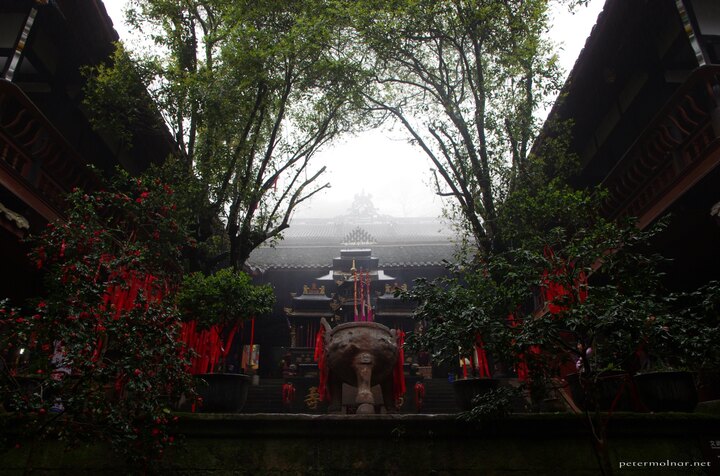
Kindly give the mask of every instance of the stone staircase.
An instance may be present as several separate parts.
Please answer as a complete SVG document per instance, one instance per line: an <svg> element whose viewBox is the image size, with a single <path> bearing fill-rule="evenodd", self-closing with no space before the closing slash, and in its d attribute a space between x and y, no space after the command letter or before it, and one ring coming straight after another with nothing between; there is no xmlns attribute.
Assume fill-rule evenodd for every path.
<svg viewBox="0 0 720 476"><path fill-rule="evenodd" d="M447 379L441 378L436 379L424 379L425 391L425 395L423 407L419 413L426 414L446 414L459 412L455 399L454 391L451 383ZM413 412L415 408L414 397L414 390L408 386L408 397L412 406Z"/></svg>
<svg viewBox="0 0 720 476"><path fill-rule="evenodd" d="M279 413L283 411L282 404L282 386L284 382L282 379L261 379L259 385L251 385L249 389L247 401L241 413Z"/></svg>
<svg viewBox="0 0 720 476"><path fill-rule="evenodd" d="M284 379L261 379L259 385L251 386L249 390L247 401L241 413L314 413L323 411L321 406L315 410L307 409L303 403L308 386L318 384L312 380L303 385L302 380L295 383L297 391L296 401L291 408L284 408L282 404L282 386L285 381ZM456 404L452 384L445 379L425 379L425 394L424 405L419 413L428 414L450 414L459 412ZM407 390L404 403L401 413L416 413L414 384L417 379L406 378Z"/></svg>

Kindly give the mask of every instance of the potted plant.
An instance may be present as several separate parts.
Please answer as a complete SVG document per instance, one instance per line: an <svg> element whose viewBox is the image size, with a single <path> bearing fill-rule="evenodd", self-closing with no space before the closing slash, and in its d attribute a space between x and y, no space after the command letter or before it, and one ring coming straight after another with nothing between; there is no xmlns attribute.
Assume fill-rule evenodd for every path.
<svg viewBox="0 0 720 476"><path fill-rule="evenodd" d="M632 376L640 365L639 354L643 347L652 346L658 338L657 327L652 325L652 318L665 312L666 304L662 297L659 266L665 261L661 256L646 253L644 247L657 230L639 231L630 223L604 223L601 230L592 230L572 240L552 242L552 253L545 252L542 259L545 270L539 284L543 294L544 307L538 317L524 321L525 331L534 336L548 355L562 358L571 365L565 365L565 379L569 382L575 404L581 409L610 411L643 409ZM566 372L574 367L575 372Z"/></svg>
<svg viewBox="0 0 720 476"><path fill-rule="evenodd" d="M271 287L253 285L249 276L245 273L226 268L208 276L198 272L186 275L177 296L177 304L185 319L182 332L182 338L192 355L190 371L201 382L197 389L202 399L201 411L237 412L241 410L246 400L250 380L250 376L240 373L240 364L237 352L232 352L237 346L238 337L244 322L267 313L271 310L274 302L274 294Z"/></svg>
<svg viewBox="0 0 720 476"><path fill-rule="evenodd" d="M717 371L720 367L720 351L716 345L720 336L720 326L718 320L720 313L720 283L712 281L691 292L681 292L669 294L666 298L668 312L653 317L650 322L656 330L657 337L653 346L647 349L645 364L635 378L640 396L650 411L692 411L700 399L703 401L720 398L718 391Z"/></svg>
<svg viewBox="0 0 720 476"><path fill-rule="evenodd" d="M506 320L494 318L507 298L491 281L485 280L474 281L472 276L457 274L453 276L440 278L431 282L424 279L417 280L411 290L401 293L402 297L418 302L414 317L419 323L419 331L411 333L406 343L411 349L429 353L434 363L456 369L452 383L458 407L464 411L470 410L477 398L498 388L503 383L499 377L507 377L506 369L514 368L513 348L511 344L512 337ZM462 282L463 278L473 283Z"/></svg>
<svg viewBox="0 0 720 476"><path fill-rule="evenodd" d="M634 378L638 391L639 397L648 410L655 412L669 411L690 412L694 410L698 402L698 396L693 373L687 370L667 369L636 374Z"/></svg>

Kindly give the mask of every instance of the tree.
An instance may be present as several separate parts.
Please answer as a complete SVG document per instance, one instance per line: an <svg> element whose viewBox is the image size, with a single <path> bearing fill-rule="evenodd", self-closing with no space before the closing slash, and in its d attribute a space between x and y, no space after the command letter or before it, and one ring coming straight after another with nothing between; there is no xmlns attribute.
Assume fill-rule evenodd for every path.
<svg viewBox="0 0 720 476"><path fill-rule="evenodd" d="M379 86L365 95L372 108L390 114L401 124L433 163L436 191L439 195L452 197L459 213L479 249L486 253L499 246L498 208L523 177L529 174L530 148L538 127L534 113L560 84L560 73L548 43L542 36L547 30L547 0L474 1L458 0L437 2L429 0L411 1L398 0L391 2L372 2L372 8L359 8L367 2L356 2L355 24L364 42L373 53L371 69Z"/></svg>
<svg viewBox="0 0 720 476"><path fill-rule="evenodd" d="M251 1L229 2L190 0L136 0L127 15L135 26L149 33L163 53L156 61L155 93L164 116L181 148L188 176L196 176L202 184L207 216L220 216L229 241L231 265L240 269L253 249L268 240L280 237L297 206L330 185L319 181L325 169L313 170L309 161L324 144L363 121L357 107L361 102L358 85L362 70L344 59L342 52L355 47L337 24L337 17L328 2L311 0L293 2Z"/></svg>

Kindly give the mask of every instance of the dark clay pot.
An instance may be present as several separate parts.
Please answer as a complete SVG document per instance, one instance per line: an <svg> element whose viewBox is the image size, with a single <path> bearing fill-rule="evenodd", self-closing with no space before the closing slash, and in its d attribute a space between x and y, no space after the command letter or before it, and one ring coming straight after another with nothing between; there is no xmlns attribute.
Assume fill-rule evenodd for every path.
<svg viewBox="0 0 720 476"><path fill-rule="evenodd" d="M696 386L698 393L698 398L699 402L718 400L720 400L720 370L711 370L703 369L697 372Z"/></svg>
<svg viewBox="0 0 720 476"><path fill-rule="evenodd" d="M633 396L633 388L635 384L629 374L624 372L604 372L596 377L588 377L577 373L569 374L565 378L568 383L573 400L576 406L582 410L619 411L628 411L639 410L640 405Z"/></svg>
<svg viewBox="0 0 720 476"><path fill-rule="evenodd" d="M198 380L196 389L203 402L199 409L200 412L235 413L241 411L246 402L251 380L250 375L240 374L216 373L212 374L199 374L195 376Z"/></svg>
<svg viewBox="0 0 720 476"><path fill-rule="evenodd" d="M455 394L455 400L458 407L463 411L468 411L472 409L473 405L473 398L477 396L485 394L497 388L500 380L492 378L471 378L453 381L453 387Z"/></svg>
<svg viewBox="0 0 720 476"><path fill-rule="evenodd" d="M635 379L640 397L643 403L653 412L673 411L684 412L692 412L698 403L698 396L692 372L682 371L663 371L636 375Z"/></svg>

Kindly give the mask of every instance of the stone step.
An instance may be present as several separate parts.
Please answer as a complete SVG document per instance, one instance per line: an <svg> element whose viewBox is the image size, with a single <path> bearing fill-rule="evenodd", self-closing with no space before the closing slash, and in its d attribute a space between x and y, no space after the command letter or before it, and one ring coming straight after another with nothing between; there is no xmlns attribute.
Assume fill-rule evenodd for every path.
<svg viewBox="0 0 720 476"><path fill-rule="evenodd" d="M282 386L284 382L282 379L262 379L258 385L251 385L248 391L248 399L241 413L276 413L281 411L282 407Z"/></svg>
<svg viewBox="0 0 720 476"><path fill-rule="evenodd" d="M459 410L455 402L455 394L451 383L444 379L427 379L424 381L425 387L425 396L422 408L419 413L435 414L457 413Z"/></svg>
<svg viewBox="0 0 720 476"><path fill-rule="evenodd" d="M286 380L283 379L261 379L259 385L251 386L248 392L248 399L241 413L281 413L289 410L282 405L282 386ZM426 379L424 383L425 387L425 397L423 407L419 413L430 414L447 414L459 412L456 402L452 384L445 379ZM301 413L317 411L305 408L303 401L306 396L306 386L317 385L316 381L310 382L305 385L296 382L297 393L295 403L289 411ZM407 391L401 413L417 413L415 402L414 380L408 379L407 384Z"/></svg>

